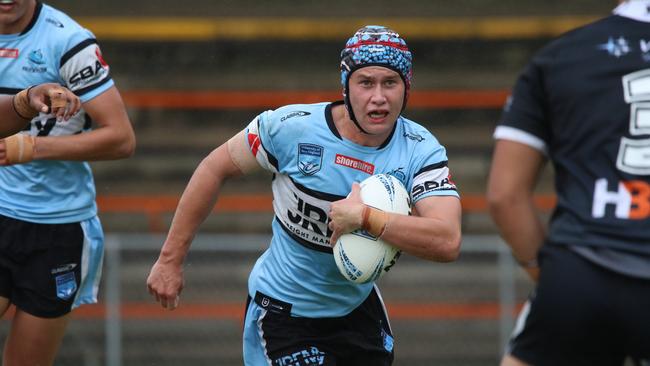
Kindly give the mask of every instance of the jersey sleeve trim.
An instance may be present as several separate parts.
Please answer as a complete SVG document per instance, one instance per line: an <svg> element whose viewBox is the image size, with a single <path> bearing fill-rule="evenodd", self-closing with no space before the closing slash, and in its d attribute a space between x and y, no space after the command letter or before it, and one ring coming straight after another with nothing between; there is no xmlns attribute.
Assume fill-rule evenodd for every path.
<svg viewBox="0 0 650 366"><path fill-rule="evenodd" d="M97 44L97 40L92 38L83 41L76 45L66 52L61 58L60 63L60 67L61 67L70 59L76 54L88 46L92 44Z"/></svg>
<svg viewBox="0 0 650 366"><path fill-rule="evenodd" d="M548 149L546 144L543 140L536 136L527 132L513 127L507 126L498 126L495 130L493 137L496 140L502 139L521 143L531 147L539 151L545 155L548 155Z"/></svg>
<svg viewBox="0 0 650 366"><path fill-rule="evenodd" d="M448 166L448 162L447 160L437 163L428 165L422 168L416 173L415 172L414 176L417 176L427 171L429 171L442 168Z"/></svg>
<svg viewBox="0 0 650 366"><path fill-rule="evenodd" d="M260 144L262 148L266 154L268 161L275 169L275 170L279 172L279 164L277 158L270 153L266 148L262 142Z"/></svg>

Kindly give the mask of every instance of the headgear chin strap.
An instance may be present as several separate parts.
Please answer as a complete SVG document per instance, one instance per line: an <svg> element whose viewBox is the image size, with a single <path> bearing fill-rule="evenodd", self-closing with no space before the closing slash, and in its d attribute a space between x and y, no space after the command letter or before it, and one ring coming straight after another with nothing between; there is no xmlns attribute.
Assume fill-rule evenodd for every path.
<svg viewBox="0 0 650 366"><path fill-rule="evenodd" d="M401 110L404 111L409 94L412 75L412 55L405 41L400 37L398 33L384 26L369 25L360 29L346 42L346 46L341 52L341 60L340 64L341 74L341 82L344 88L344 102L350 117L360 131L367 134L357 121L350 102L349 93L349 78L353 72L361 68L371 66L382 66L397 72L405 83L404 101Z"/></svg>

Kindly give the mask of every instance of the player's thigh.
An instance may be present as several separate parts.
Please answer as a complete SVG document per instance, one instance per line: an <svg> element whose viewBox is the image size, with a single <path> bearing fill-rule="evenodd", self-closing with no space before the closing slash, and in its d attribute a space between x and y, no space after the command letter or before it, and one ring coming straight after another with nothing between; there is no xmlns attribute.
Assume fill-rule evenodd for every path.
<svg viewBox="0 0 650 366"><path fill-rule="evenodd" d="M291 304L284 303L258 292L254 300L249 301L245 322L244 337L244 357L246 365L262 365L269 364L281 366L318 365L371 365L376 366L391 365L393 360L393 340L380 297L374 292L357 308L346 316L333 318L309 318L292 316L289 311Z"/></svg>
<svg viewBox="0 0 650 366"><path fill-rule="evenodd" d="M284 314L269 311L259 305L249 297L244 321L243 344L243 356L245 366L251 366L272 365L276 366L289 365L293 366L302 365L317 365L332 366L337 364L333 355L325 352L317 343L303 339L299 333L286 323L291 323L289 314Z"/></svg>
<svg viewBox="0 0 650 366"><path fill-rule="evenodd" d="M45 318L55 318L60 317L70 312L78 289L84 268L82 261L83 256L82 251L84 239L83 231L79 222L69 224L31 224L30 230L35 234L22 236L20 242L29 250L25 255L20 264L13 269L13 285L11 297L11 302L19 309L35 316Z"/></svg>
<svg viewBox="0 0 650 366"><path fill-rule="evenodd" d="M52 365L58 349L62 341L69 318L69 314L55 318L42 318L27 313L19 309L17 309L11 324L10 330L5 343L5 348L3 356L3 364L13 366L44 365Z"/></svg>

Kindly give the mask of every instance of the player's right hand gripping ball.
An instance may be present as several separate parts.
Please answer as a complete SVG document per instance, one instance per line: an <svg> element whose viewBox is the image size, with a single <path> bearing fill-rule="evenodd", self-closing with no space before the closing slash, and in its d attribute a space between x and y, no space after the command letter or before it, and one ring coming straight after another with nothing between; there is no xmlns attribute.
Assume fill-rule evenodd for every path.
<svg viewBox="0 0 650 366"><path fill-rule="evenodd" d="M353 232L341 235L334 248L334 259L341 274L348 280L355 283L366 283L377 280L394 265L401 253L398 249L379 238L373 236L365 230L360 229ZM410 196L400 181L393 176L385 174L379 174L369 177L360 183L362 201L367 205L383 211L407 215L411 213Z"/></svg>

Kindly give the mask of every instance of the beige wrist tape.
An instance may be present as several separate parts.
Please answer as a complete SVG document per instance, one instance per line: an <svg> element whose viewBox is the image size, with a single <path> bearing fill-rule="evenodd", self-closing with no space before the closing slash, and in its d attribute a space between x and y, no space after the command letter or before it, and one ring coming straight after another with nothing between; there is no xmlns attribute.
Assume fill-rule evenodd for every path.
<svg viewBox="0 0 650 366"><path fill-rule="evenodd" d="M15 95L12 102L16 113L23 119L32 119L38 115L40 112L32 108L29 102L29 96L28 98L29 88L21 91Z"/></svg>
<svg viewBox="0 0 650 366"><path fill-rule="evenodd" d="M372 235L376 237L380 237L384 232L387 225L389 216L387 212L365 205L362 214L362 229L363 229Z"/></svg>
<svg viewBox="0 0 650 366"><path fill-rule="evenodd" d="M33 136L20 133L5 138L6 160L8 164L13 164L24 163L32 161L33 157L35 140Z"/></svg>

